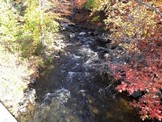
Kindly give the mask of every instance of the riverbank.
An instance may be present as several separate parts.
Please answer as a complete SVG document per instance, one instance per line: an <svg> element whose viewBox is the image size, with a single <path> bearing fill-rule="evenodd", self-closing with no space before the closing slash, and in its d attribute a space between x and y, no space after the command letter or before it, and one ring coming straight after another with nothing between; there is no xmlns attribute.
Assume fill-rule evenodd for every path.
<svg viewBox="0 0 162 122"><path fill-rule="evenodd" d="M18 56L16 54L12 54L1 49L0 62L0 70L1 68L0 75L0 79L1 83L0 88L0 95L1 101L10 111L13 115L17 116L19 109L19 102L23 99L24 95L24 90L27 89L28 85L27 87L28 81L24 79L29 77L29 76L33 71L33 69L28 69L29 63L26 62L28 61L23 61L19 60Z"/></svg>

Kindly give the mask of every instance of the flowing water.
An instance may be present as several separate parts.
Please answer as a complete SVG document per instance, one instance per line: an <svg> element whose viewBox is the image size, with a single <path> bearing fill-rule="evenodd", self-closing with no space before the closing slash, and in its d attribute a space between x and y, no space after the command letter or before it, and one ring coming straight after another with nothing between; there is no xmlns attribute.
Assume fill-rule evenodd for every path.
<svg viewBox="0 0 162 122"><path fill-rule="evenodd" d="M31 109L25 114L19 117L18 120L21 122L140 122L138 114L130 106L127 100L116 92L113 88L105 89L112 81L107 78L104 79L100 77L98 73L102 66L102 59L101 53L98 49L99 45L94 38L95 33L94 31L78 30L74 27L72 27L73 32L68 30L63 31L65 36L61 37L62 41L62 45L67 45L64 47L64 51L60 52L58 56L54 60L52 64L47 67L46 71L42 71L38 80L35 86L33 86L36 90L37 94L37 98L35 107ZM69 38L70 33L72 38Z"/></svg>

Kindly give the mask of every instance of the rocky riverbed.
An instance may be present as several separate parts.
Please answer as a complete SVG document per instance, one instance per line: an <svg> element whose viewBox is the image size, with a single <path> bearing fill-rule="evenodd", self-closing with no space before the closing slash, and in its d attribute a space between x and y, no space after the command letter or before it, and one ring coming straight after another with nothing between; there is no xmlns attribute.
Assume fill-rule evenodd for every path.
<svg viewBox="0 0 162 122"><path fill-rule="evenodd" d="M129 104L127 99L119 94L114 90L115 84L114 80L111 76L111 72L108 68L108 63L109 61L121 63L125 63L129 61L129 57L123 49L119 47L112 45L106 33L100 33L94 30L90 30L83 28L78 28L77 26L66 23L61 23L61 32L56 34L54 38L54 45L56 45L58 49L53 52L53 56L52 63L48 65L46 69L40 71L40 76L34 84L30 84L31 88L36 90L37 97L35 106L28 109L28 112L23 113L17 118L21 122L52 122L50 121L57 122L106 122L111 121L118 122L116 121L127 122L140 122L139 116Z"/></svg>

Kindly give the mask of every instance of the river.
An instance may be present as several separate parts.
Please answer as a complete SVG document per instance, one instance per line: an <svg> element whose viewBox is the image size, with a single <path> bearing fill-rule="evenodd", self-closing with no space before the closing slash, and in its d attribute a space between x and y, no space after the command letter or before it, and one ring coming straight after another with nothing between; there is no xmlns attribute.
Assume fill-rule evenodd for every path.
<svg viewBox="0 0 162 122"><path fill-rule="evenodd" d="M38 79L36 84L32 86L36 91L37 95L36 103L34 107L29 108L28 112L18 117L18 121L23 122L142 122L139 118L138 112L133 109L129 104L129 100L126 99L126 95L119 95L114 89L114 85L107 89L106 90L107 86L113 82L109 76L104 77L104 78L100 76L101 69L103 68L103 64L104 60L103 52L100 50L102 46L96 39L97 35L96 31L93 30L79 29L73 25L71 26L66 23L63 23L64 30L61 31L61 37L59 34L54 38L55 42L61 42L57 45L63 45L63 51L57 52L57 56L49 66L45 70L40 72L40 78Z"/></svg>

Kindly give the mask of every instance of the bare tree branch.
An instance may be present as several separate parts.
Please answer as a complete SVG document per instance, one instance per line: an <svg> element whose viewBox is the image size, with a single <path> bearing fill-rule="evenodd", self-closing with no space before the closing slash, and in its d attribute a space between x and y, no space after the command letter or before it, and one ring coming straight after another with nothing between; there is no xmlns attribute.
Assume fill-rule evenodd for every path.
<svg viewBox="0 0 162 122"><path fill-rule="evenodd" d="M158 14L159 14L162 19L162 12L161 12L156 8L152 6L151 5L146 3L141 0L136 0L137 2L146 6L157 13Z"/></svg>

